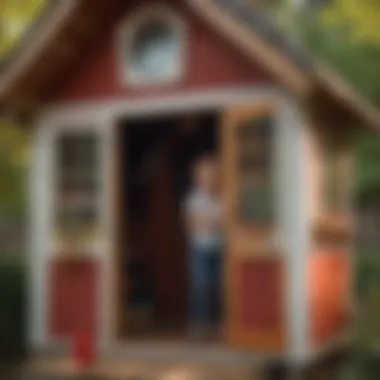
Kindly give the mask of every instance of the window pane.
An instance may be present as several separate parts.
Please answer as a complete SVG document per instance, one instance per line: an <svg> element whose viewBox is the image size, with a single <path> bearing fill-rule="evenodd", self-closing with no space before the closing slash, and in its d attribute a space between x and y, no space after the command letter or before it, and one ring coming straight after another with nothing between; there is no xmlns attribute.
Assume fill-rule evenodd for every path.
<svg viewBox="0 0 380 380"><path fill-rule="evenodd" d="M168 24L164 23L160 20L150 22L146 25L136 34L132 48L131 54L132 58L132 66L134 72L146 78L156 79L167 78L175 74L179 61L179 42L176 34Z"/></svg>
<svg viewBox="0 0 380 380"><path fill-rule="evenodd" d="M68 233L80 233L82 230L93 227L97 220L97 214L96 203L99 185L98 172L99 174L99 153L97 137L94 132L86 132L88 133L74 134L67 133L58 138L57 143L56 192L57 192L56 211L56 221L58 230Z"/></svg>
<svg viewBox="0 0 380 380"><path fill-rule="evenodd" d="M240 220L245 223L252 224L267 224L272 222L273 216L272 172L273 158L273 122L271 118L256 119L244 123L237 128L238 161L239 195L238 213Z"/></svg>
<svg viewBox="0 0 380 380"><path fill-rule="evenodd" d="M323 160L324 160L324 174L325 172L324 195L325 203L328 211L343 213L347 212L350 202L350 196L351 192L350 188L352 181L352 169L349 152L346 147L344 147L337 145L328 144L325 148Z"/></svg>

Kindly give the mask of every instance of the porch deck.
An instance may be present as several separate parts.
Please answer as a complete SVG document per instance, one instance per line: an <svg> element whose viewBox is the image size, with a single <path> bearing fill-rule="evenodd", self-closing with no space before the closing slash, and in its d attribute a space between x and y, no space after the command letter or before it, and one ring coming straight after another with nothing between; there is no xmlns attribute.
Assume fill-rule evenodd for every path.
<svg viewBox="0 0 380 380"><path fill-rule="evenodd" d="M194 344L188 343L184 344L178 343L165 344L147 343L134 343L124 345L102 354L100 358L93 367L85 372L78 370L68 355L38 355L23 366L23 371L32 379L75 379L80 375L89 375L89 378L109 380L212 380L254 380L259 379L257 371L259 359L248 353L234 351L215 345Z"/></svg>

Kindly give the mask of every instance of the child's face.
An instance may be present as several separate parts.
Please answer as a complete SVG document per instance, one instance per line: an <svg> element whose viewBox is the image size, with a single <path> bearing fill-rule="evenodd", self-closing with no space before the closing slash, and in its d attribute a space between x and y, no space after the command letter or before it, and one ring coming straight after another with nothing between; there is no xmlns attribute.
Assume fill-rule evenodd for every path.
<svg viewBox="0 0 380 380"><path fill-rule="evenodd" d="M216 162L209 160L211 161L202 161L198 163L195 169L195 176L194 180L197 187L203 190L208 191L217 191L219 185L218 170Z"/></svg>

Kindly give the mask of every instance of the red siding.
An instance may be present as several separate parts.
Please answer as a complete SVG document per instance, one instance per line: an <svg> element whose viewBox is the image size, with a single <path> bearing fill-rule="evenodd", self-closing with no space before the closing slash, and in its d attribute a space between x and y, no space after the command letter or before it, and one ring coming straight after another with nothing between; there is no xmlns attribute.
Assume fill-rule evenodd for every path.
<svg viewBox="0 0 380 380"><path fill-rule="evenodd" d="M264 261L260 262L243 263L241 267L240 294L242 294L242 301L240 305L240 322L247 330L252 329L269 330L279 328L283 322L283 309L282 305L283 301L282 290L282 270L280 262Z"/></svg>
<svg viewBox="0 0 380 380"><path fill-rule="evenodd" d="M349 256L346 252L336 252L315 252L310 256L309 267L309 289L310 293L309 302L312 331L312 341L314 345L321 345L336 337L343 332L349 322L350 271Z"/></svg>
<svg viewBox="0 0 380 380"><path fill-rule="evenodd" d="M111 28L97 41L91 51L83 52L80 60L65 76L64 84L59 87L54 98L56 102L69 102L143 97L149 95L175 93L185 91L245 85L265 82L269 82L269 76L258 66L254 65L238 51L199 20L186 9L182 7L178 10L189 23L189 36L187 56L187 71L182 81L176 84L168 86L133 88L124 85L119 76L116 33L118 24Z"/></svg>
<svg viewBox="0 0 380 380"><path fill-rule="evenodd" d="M228 341L236 347L264 352L279 353L285 349L286 339L286 333L284 329L284 268L282 260L252 260L242 261L238 262L235 268L231 267L232 292L230 296L231 307L228 311L229 333Z"/></svg>
<svg viewBox="0 0 380 380"><path fill-rule="evenodd" d="M56 262L50 263L50 330L52 337L57 338L73 337L73 334L82 333L95 333L97 325L96 320L97 312L98 292L97 292L99 280L98 263L91 261L76 263Z"/></svg>

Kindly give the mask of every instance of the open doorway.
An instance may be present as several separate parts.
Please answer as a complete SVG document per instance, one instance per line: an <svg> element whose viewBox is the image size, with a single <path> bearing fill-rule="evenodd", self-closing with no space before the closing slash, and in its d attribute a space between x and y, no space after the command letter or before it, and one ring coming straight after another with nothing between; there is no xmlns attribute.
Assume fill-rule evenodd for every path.
<svg viewBox="0 0 380 380"><path fill-rule="evenodd" d="M119 271L121 291L119 293L120 332L124 336L140 338L185 338L189 323L188 316L189 295L188 254L184 221L181 212L181 204L191 186L190 177L191 165L200 155L218 153L218 114L204 114L175 117L149 118L122 121L119 136L119 148L121 168L119 223ZM211 331L208 337L215 337Z"/></svg>

